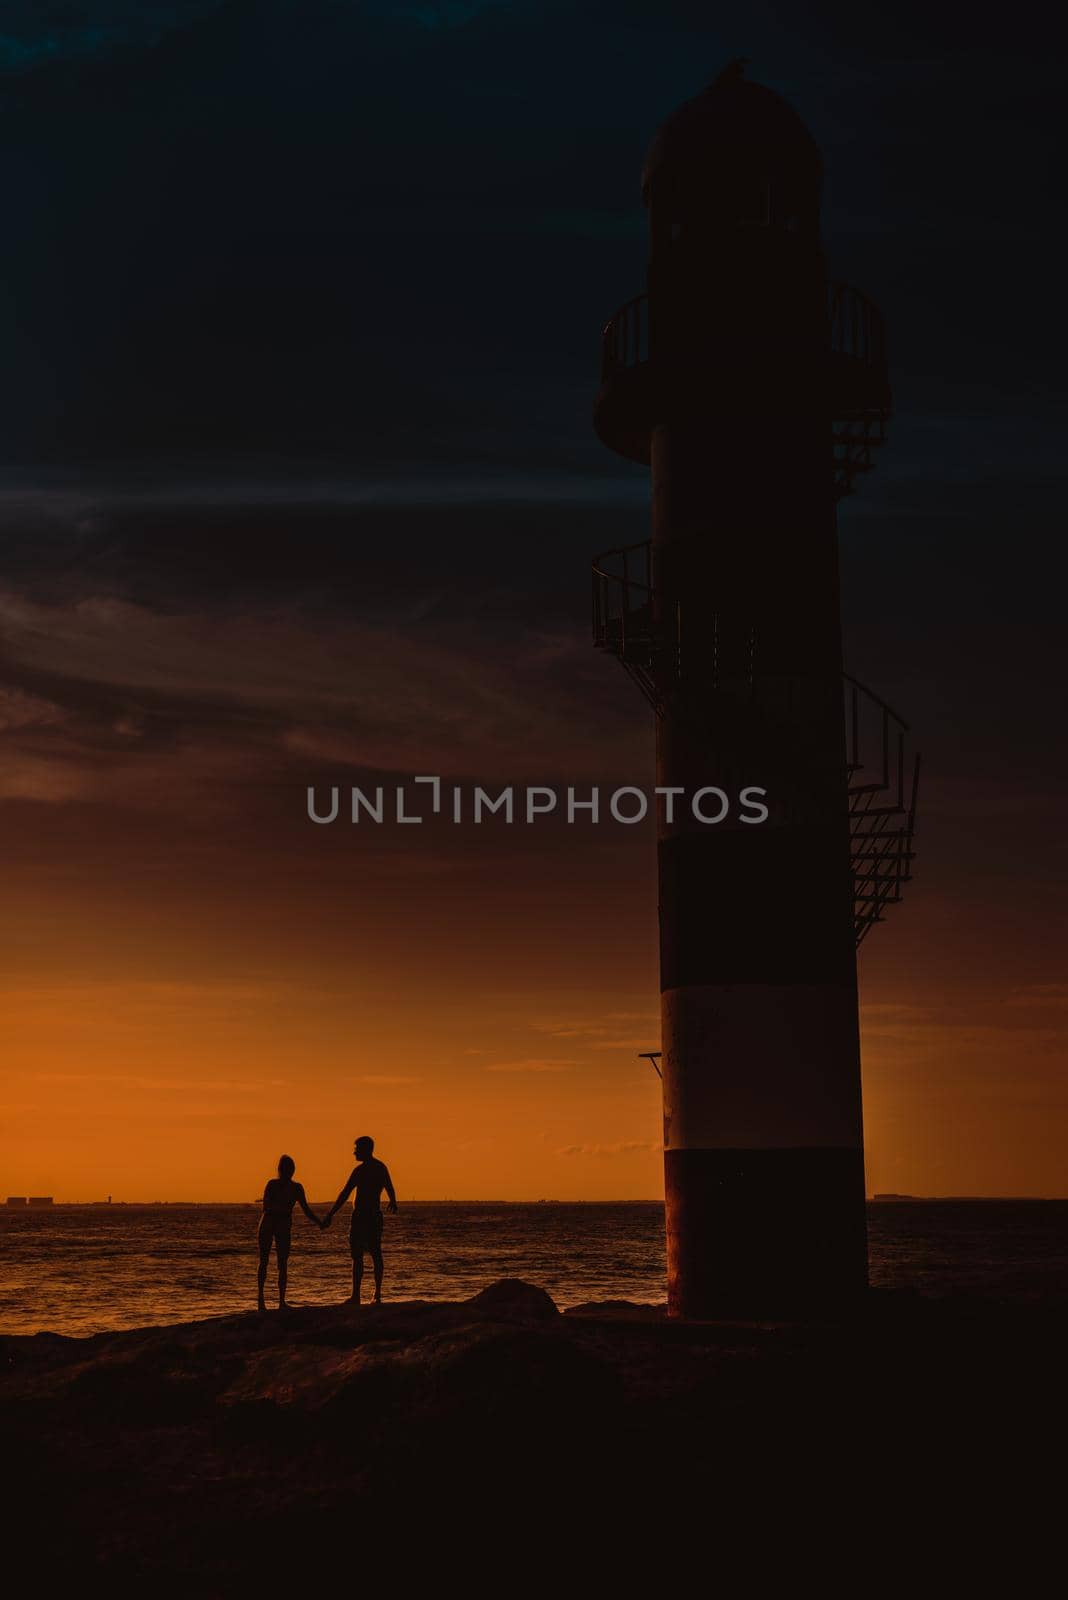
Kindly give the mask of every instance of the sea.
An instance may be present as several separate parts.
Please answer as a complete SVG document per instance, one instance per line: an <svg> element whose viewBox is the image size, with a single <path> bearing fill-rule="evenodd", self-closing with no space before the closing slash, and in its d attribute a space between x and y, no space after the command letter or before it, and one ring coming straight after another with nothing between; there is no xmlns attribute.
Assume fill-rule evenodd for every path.
<svg viewBox="0 0 1068 1600"><path fill-rule="evenodd" d="M117 1329L178 1323L248 1310L255 1306L257 1205L69 1205L0 1211L0 1334L30 1334L46 1331L75 1336ZM620 1300L665 1303L663 1205L655 1202L582 1203L410 1202L385 1220L386 1297L393 1300L466 1298L500 1278L517 1277L544 1287L562 1309L588 1301ZM964 1295L1003 1300L1068 1299L1068 1201L896 1200L869 1204L871 1283L930 1296ZM297 1213L294 1220L288 1299L293 1306L340 1302L351 1292L346 1217L341 1214L323 1234ZM267 1294L272 1303L273 1260Z"/></svg>

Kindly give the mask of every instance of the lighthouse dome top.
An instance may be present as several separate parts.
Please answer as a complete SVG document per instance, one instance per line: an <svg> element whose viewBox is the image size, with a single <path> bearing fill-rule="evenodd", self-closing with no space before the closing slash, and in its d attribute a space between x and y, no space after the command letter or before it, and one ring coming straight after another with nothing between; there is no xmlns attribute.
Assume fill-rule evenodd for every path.
<svg viewBox="0 0 1068 1600"><path fill-rule="evenodd" d="M653 138L642 172L642 196L649 205L652 189L685 190L706 177L710 169L763 170L790 178L798 188L820 187L823 162L817 145L799 115L779 94L746 78L744 58L730 63L701 93L684 103L663 122Z"/></svg>

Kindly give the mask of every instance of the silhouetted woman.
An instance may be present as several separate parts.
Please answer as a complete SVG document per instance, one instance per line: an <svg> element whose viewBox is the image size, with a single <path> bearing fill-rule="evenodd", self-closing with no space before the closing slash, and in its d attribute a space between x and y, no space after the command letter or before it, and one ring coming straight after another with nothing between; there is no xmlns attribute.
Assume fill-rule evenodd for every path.
<svg viewBox="0 0 1068 1600"><path fill-rule="evenodd" d="M303 1185L294 1181L295 1163L289 1155L281 1155L278 1164L278 1177L267 1181L263 1196L263 1213L259 1227L258 1310L265 1311L264 1289L272 1241L276 1252L279 1292L279 1309L286 1305L287 1267L291 1243L292 1212L298 1202L306 1216L317 1226L321 1226L319 1219L308 1206Z"/></svg>

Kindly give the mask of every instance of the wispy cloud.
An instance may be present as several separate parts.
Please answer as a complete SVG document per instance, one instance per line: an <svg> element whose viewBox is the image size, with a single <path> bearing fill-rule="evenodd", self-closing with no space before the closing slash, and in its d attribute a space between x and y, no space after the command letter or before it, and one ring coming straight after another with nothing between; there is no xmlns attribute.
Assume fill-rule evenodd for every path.
<svg viewBox="0 0 1068 1600"><path fill-rule="evenodd" d="M1007 1006L1019 1009L1031 1009L1062 1008L1068 1006L1068 984L1060 983L1040 983L1031 985L1021 986L1014 990L1005 1002Z"/></svg>
<svg viewBox="0 0 1068 1600"><path fill-rule="evenodd" d="M422 771L495 783L550 782L563 773L580 782L603 776L606 762L620 772L634 766L642 745L640 730L623 714L603 720L597 741L589 739L589 700L606 682L578 633L516 626L506 651L498 648L492 624L440 620L404 630L295 603L162 611L104 593L63 603L38 601L8 589L0 592L0 627L4 633L9 684L0 702L0 732L6 740L4 793L56 803L79 798L181 807L194 787L201 798L225 782L249 784L259 773L296 768L312 774Z"/></svg>
<svg viewBox="0 0 1068 1600"><path fill-rule="evenodd" d="M660 1023L659 1013L651 1009L644 1011L613 1011L596 1018L533 1021L530 1026L536 1031L554 1038L590 1040L592 1048L614 1048L621 1029L629 1024L641 1024L644 1029L659 1029ZM596 1041L605 1041L603 1046Z"/></svg>
<svg viewBox="0 0 1068 1600"><path fill-rule="evenodd" d="M529 1058L518 1060L500 1062L486 1065L485 1071L504 1074L543 1073L563 1072L582 1064L579 1059L573 1058Z"/></svg>
<svg viewBox="0 0 1068 1600"><path fill-rule="evenodd" d="M15 689L0 686L0 734L22 729L52 726L65 720L67 713L59 706L43 698Z"/></svg>
<svg viewBox="0 0 1068 1600"><path fill-rule="evenodd" d="M33 1074L34 1080L71 1086L82 1085L92 1091L105 1084L142 1091L165 1093L169 1092L222 1093L234 1091L246 1093L254 1083L267 1088L285 1088L286 1080L277 1077L263 1078L250 1073L246 1079L205 1076L201 1078L185 1077L180 1078L146 1074L98 1072L89 1073L61 1072L42 1072Z"/></svg>
<svg viewBox="0 0 1068 1600"><path fill-rule="evenodd" d="M535 1031L553 1039L565 1040L597 1052L625 1051L637 1053L649 1049L659 1041L660 1019L656 1012L628 1011L607 1012L599 1019L575 1019L535 1022L531 1024ZM627 1024L641 1024L632 1031L624 1031Z"/></svg>
<svg viewBox="0 0 1068 1600"><path fill-rule="evenodd" d="M663 1146L655 1142L635 1141L623 1141L615 1143L575 1144L563 1147L557 1151L558 1155L566 1157L580 1157L607 1158L655 1152L662 1150Z"/></svg>

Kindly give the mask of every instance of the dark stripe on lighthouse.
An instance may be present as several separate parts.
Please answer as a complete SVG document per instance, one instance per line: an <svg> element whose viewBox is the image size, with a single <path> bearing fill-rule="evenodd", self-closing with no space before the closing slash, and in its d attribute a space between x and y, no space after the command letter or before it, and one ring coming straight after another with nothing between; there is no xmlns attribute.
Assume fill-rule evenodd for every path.
<svg viewBox="0 0 1068 1600"><path fill-rule="evenodd" d="M867 1288L863 1152L858 1148L790 1148L782 1149L668 1150L665 1157L670 1314L699 1318L725 1316L789 1316L816 1310L829 1313L853 1300Z"/></svg>
<svg viewBox="0 0 1068 1600"><path fill-rule="evenodd" d="M800 983L836 981L851 987L855 981L855 949L851 921L851 877L844 843L844 783L841 816L809 827L774 826L773 822L730 829L708 825L705 834L662 837L658 847L661 907L660 946L661 985L664 990L715 979L723 983L765 982ZM837 862L839 894L827 894L828 862Z"/></svg>

